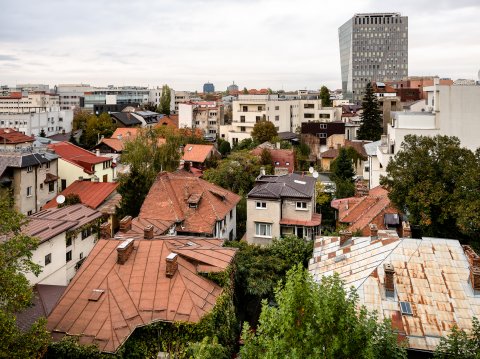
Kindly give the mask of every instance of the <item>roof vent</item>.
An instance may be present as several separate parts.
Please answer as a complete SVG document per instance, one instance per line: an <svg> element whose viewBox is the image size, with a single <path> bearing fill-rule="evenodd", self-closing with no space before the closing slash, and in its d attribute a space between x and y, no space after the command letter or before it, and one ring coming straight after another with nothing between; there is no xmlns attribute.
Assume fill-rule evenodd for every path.
<svg viewBox="0 0 480 359"><path fill-rule="evenodd" d="M97 302L105 291L101 289L93 289L88 299L89 301L93 301Z"/></svg>

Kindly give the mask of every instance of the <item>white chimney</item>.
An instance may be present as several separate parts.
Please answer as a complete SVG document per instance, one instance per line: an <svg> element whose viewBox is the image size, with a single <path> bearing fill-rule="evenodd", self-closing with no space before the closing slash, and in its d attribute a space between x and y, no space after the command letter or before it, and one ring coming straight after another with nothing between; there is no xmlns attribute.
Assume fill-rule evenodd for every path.
<svg viewBox="0 0 480 359"><path fill-rule="evenodd" d="M100 150L98 149L96 149L96 156L99 157L100 157Z"/></svg>
<svg viewBox="0 0 480 359"><path fill-rule="evenodd" d="M261 176L265 176L266 174L265 167L261 167L260 170L260 174Z"/></svg>

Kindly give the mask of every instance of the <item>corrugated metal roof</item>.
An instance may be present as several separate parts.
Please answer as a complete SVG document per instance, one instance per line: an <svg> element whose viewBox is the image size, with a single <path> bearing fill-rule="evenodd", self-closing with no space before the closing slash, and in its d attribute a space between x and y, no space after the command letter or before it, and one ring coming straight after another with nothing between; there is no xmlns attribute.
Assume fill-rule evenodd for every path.
<svg viewBox="0 0 480 359"><path fill-rule="evenodd" d="M438 344L441 336L447 336L454 325L466 330L471 330L471 317L480 315L480 296L475 294L469 282L469 262L459 242L455 240L432 238L415 239L409 238L399 238L394 231L379 231L379 240L372 241L370 237L354 237L350 244L340 247L338 237L321 237L316 240L313 257L308 268L317 281L323 276L338 273L347 287L354 286L359 294L360 303L364 305L370 310L378 310L380 319L389 318L397 329L408 338L410 348L433 351ZM393 298L386 297L384 263L391 263L395 269L394 279L395 289ZM410 303L413 315L401 315L400 301ZM344 256L344 260L336 261L338 256Z"/></svg>

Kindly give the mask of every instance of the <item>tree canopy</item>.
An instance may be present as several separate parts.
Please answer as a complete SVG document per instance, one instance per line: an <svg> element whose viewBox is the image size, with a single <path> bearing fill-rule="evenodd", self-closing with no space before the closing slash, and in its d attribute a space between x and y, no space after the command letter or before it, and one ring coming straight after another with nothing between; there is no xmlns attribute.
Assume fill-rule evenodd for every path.
<svg viewBox="0 0 480 359"><path fill-rule="evenodd" d="M103 113L99 116L91 115L90 116L87 121L84 136L84 144L88 149L96 145L102 137L109 138L114 132L117 126L113 122L109 114L107 113Z"/></svg>
<svg viewBox="0 0 480 359"><path fill-rule="evenodd" d="M376 141L380 139L383 132L382 125L382 114L376 97L375 97L371 83L370 82L366 84L365 94L362 103L362 108L363 110L360 117L362 121L361 125L357 133L357 139L362 140L367 140Z"/></svg>
<svg viewBox="0 0 480 359"><path fill-rule="evenodd" d="M46 350L50 337L45 328L46 320L42 318L36 322L25 332L20 331L16 324L15 313L27 308L31 302L33 294L31 287L24 274L30 272L38 275L42 268L32 261L32 251L38 247L38 240L21 233L21 227L27 223L27 219L21 214L12 209L12 200L8 193L3 190L0 194L0 238L5 236L8 240L0 241L0 338L0 358L16 358L41 357Z"/></svg>
<svg viewBox="0 0 480 359"><path fill-rule="evenodd" d="M434 358L443 359L480 359L480 321L475 317L472 318L472 329L470 333L465 332L464 330L454 326L449 336L445 338L443 336L440 340L440 343L437 347L435 353Z"/></svg>
<svg viewBox="0 0 480 359"><path fill-rule="evenodd" d="M346 291L338 275L322 278L321 283L315 283L306 269L300 266L296 266L287 272L285 285L279 285L275 291L275 304L271 305L265 299L262 304L262 310L256 332L252 332L249 325L245 324L242 336L245 343L240 352L242 358L293 358L298 359L323 358L407 358L406 348L397 343L397 337L388 321L378 324L376 315L367 311L364 307L357 310L358 296L354 290Z"/></svg>
<svg viewBox="0 0 480 359"><path fill-rule="evenodd" d="M269 141L278 136L278 133L275 127L274 123L266 120L261 120L255 124L251 132L251 136L254 141L258 143L263 143Z"/></svg>
<svg viewBox="0 0 480 359"><path fill-rule="evenodd" d="M320 90L320 94L319 96L321 100L321 103L322 107L328 107L332 106L332 102L330 98L330 93L329 89L325 86L322 86Z"/></svg>
<svg viewBox="0 0 480 359"><path fill-rule="evenodd" d="M332 162L331 166L332 174L332 178L335 183L336 187L335 196L337 198L344 198L353 196L355 189L354 185L353 178L355 174L353 167L352 161L348 154L347 150L344 147L340 148L338 157Z"/></svg>
<svg viewBox="0 0 480 359"><path fill-rule="evenodd" d="M171 91L168 85L167 86L166 84L162 86L162 90L161 95L159 107L159 112L166 115L170 115L171 95Z"/></svg>
<svg viewBox="0 0 480 359"><path fill-rule="evenodd" d="M477 238L480 228L480 171L480 152L475 153L460 146L460 141L454 137L443 136L427 137L412 135L407 135L402 143L401 148L386 168L387 176L381 178L381 184L386 186L389 190L389 196L393 203L407 215L411 224L420 226L424 235L448 238ZM479 243L471 243L475 246Z"/></svg>

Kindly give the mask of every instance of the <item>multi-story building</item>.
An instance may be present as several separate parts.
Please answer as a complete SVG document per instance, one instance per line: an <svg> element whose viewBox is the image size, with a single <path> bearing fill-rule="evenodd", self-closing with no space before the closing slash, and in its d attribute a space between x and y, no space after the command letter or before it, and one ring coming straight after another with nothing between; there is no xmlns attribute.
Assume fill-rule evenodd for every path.
<svg viewBox="0 0 480 359"><path fill-rule="evenodd" d="M89 92L85 92L85 108L92 110L95 104L101 105L130 104L147 104L149 101L150 90L146 87L127 86L119 87L109 86L102 88L92 88Z"/></svg>
<svg viewBox="0 0 480 359"><path fill-rule="evenodd" d="M227 87L227 90L228 94L233 95L237 95L239 90L239 89L238 85L233 82L232 83L232 84Z"/></svg>
<svg viewBox="0 0 480 359"><path fill-rule="evenodd" d="M203 85L203 92L206 93L213 93L215 92L215 88L213 84L208 82Z"/></svg>
<svg viewBox="0 0 480 359"><path fill-rule="evenodd" d="M160 105L160 102L162 94L162 87L158 86L156 88L150 89L149 96L149 103L157 107ZM170 89L170 100L171 98L170 107L170 112L172 113L176 111L175 106L175 99L176 97L175 92L171 87Z"/></svg>
<svg viewBox="0 0 480 359"><path fill-rule="evenodd" d="M11 190L13 197L15 210L26 215L30 215L40 210L42 206L55 197L57 191L58 169L58 156L47 151L40 151L24 148L13 150L4 150L0 151L0 186Z"/></svg>
<svg viewBox="0 0 480 359"><path fill-rule="evenodd" d="M223 111L223 105L215 101L202 101L200 102L183 103L179 104L179 128L187 127L190 128L198 128L202 130L205 136L216 137L220 130L220 125L223 125L224 112Z"/></svg>
<svg viewBox="0 0 480 359"><path fill-rule="evenodd" d="M247 235L247 242L251 244L266 245L270 244L274 238L278 238L288 235L295 235L301 238L312 239L320 232L321 215L315 212L315 178L291 173L286 175L276 176L268 176L261 174L256 180L255 187L247 194L247 221L246 225Z"/></svg>
<svg viewBox="0 0 480 359"><path fill-rule="evenodd" d="M366 83L374 81L399 80L408 76L408 17L397 13L368 13L364 14L356 14L339 28L339 39L343 98L352 100L358 103L363 96Z"/></svg>
<svg viewBox="0 0 480 359"><path fill-rule="evenodd" d="M63 110L73 110L79 108L85 107L85 93L92 91L92 87L87 84L61 84L56 86L55 87L55 93L59 95L60 107Z"/></svg>
<svg viewBox="0 0 480 359"><path fill-rule="evenodd" d="M32 147L35 139L33 137L25 135L22 133L9 128L0 128L0 149L5 150L13 150Z"/></svg>
<svg viewBox="0 0 480 359"><path fill-rule="evenodd" d="M178 113L179 109L179 105L182 103L187 103L191 101L191 97L192 97L191 93L187 91L175 91L173 95L172 93L172 98L174 98L174 109L175 113Z"/></svg>

